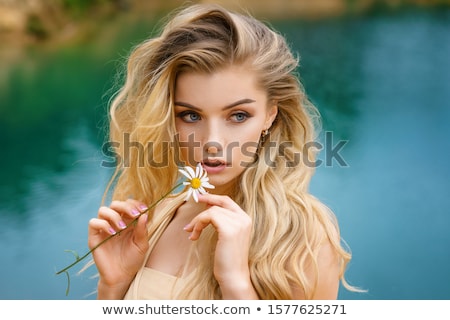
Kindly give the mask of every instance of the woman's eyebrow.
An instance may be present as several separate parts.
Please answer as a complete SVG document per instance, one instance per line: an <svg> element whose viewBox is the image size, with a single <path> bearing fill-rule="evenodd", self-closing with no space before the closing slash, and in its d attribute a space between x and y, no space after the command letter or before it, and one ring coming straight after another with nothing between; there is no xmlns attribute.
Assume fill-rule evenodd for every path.
<svg viewBox="0 0 450 320"><path fill-rule="evenodd" d="M253 103L256 102L255 100L246 98L247 99L242 99L232 103L222 108L222 110L226 110L233 107L243 104ZM191 104L185 102L178 101L174 102L174 105L179 106L180 106L196 110L201 111L201 108L199 108Z"/></svg>

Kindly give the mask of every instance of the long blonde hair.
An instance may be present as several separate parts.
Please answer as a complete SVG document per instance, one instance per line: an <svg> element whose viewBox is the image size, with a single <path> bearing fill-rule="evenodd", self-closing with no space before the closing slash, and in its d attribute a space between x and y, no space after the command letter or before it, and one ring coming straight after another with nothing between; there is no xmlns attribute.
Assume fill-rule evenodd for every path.
<svg viewBox="0 0 450 320"><path fill-rule="evenodd" d="M249 261L251 280L260 299L292 299L292 286L301 288L306 298L312 298L316 288L318 250L323 243L329 241L340 259L342 284L349 287L344 278L344 272L351 255L342 245L335 217L329 209L309 193L308 186L314 171L314 164L315 150L305 146L316 139L319 116L317 110L308 100L296 74L298 60L292 53L284 38L265 24L249 16L230 12L217 5L193 5L176 12L166 24L159 36L149 39L135 48L129 57L125 82L111 104L110 140L119 143L118 154L119 164L106 192L113 190L112 198L123 200L129 197L152 203L173 187L177 180L177 148L173 106L175 80L181 71L211 72L233 64L245 64L251 67L259 80L258 85L267 92L268 100L276 102L278 113L267 137L261 143L255 163L248 167L241 176L233 198L253 220ZM208 227L202 235L202 247L208 254L193 253L191 257L197 262L194 277L179 294L178 298L199 299L221 299L221 292L213 273L213 264L216 233ZM178 196L171 205L163 208L149 219L150 241L155 242L169 222L182 199ZM307 277L305 270L312 268L316 273L314 277Z"/></svg>

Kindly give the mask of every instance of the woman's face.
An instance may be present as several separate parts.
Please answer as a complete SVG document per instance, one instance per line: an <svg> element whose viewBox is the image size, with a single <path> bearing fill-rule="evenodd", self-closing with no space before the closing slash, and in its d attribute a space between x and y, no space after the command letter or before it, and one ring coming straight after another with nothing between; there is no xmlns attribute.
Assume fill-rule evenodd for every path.
<svg viewBox="0 0 450 320"><path fill-rule="evenodd" d="M180 143L182 160L193 167L199 162L208 173L211 183L216 187L215 192L219 193L232 185L237 177L244 171L246 167L253 163L255 154L262 131L270 127L277 114L277 106L268 104L266 92L257 87L255 74L242 66L231 66L211 74L192 72L186 72L179 75L176 82L175 93L175 121Z"/></svg>

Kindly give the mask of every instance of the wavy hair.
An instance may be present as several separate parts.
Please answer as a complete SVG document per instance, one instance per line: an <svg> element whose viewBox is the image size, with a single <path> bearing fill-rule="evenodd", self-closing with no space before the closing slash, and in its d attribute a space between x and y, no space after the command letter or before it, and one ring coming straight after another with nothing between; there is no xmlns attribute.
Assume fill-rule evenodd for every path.
<svg viewBox="0 0 450 320"><path fill-rule="evenodd" d="M110 109L110 139L119 143L118 156L122 159L105 193L113 191L112 197L121 200L131 197L151 204L173 186L178 179L176 157L178 152L174 114L174 92L177 75L185 71L212 73L218 69L237 64L249 66L256 74L259 86L267 92L268 101L277 102L278 113L267 137L261 144L254 164L248 167L240 177L233 198L253 220L249 261L251 280L260 299L292 299L292 287L301 288L306 298L313 298L318 278L318 250L324 242L330 242L340 261L342 284L351 289L345 280L344 273L351 256L341 240L334 213L307 191L314 168L296 160L299 154L313 164L316 150L304 146L315 140L320 118L316 109L307 98L297 74L298 58L293 55L284 37L265 24L250 16L230 12L217 5L192 5L176 12L166 23L159 36L149 39L134 48L128 59L127 72L124 84L113 100ZM176 297L184 299L221 299L221 292L213 273L213 264L216 233L210 226L202 234L202 248L198 247L190 254L196 265L193 278ZM162 233L182 201L182 197L175 197L171 204L150 215L149 224L150 242L154 243ZM145 153L155 163L163 163L166 165L143 165L143 155L138 148L125 148L125 138L145 146ZM306 270L315 271L314 277L307 277Z"/></svg>

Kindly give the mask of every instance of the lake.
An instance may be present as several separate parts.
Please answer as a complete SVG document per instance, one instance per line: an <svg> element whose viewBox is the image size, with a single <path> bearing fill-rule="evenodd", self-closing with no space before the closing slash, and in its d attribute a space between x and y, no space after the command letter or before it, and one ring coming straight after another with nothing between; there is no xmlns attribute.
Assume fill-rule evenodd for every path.
<svg viewBox="0 0 450 320"><path fill-rule="evenodd" d="M422 10L406 9L398 12L381 11L369 15L314 21L292 21L272 22L300 55L300 74L307 93L323 115L323 143L336 148L339 157L330 158L325 149L319 156L322 161L311 184L311 191L333 209L339 220L342 235L354 254L347 275L349 282L368 290L368 293L353 293L341 288L339 299L450 299L450 167L447 162L450 157L450 14L448 9ZM101 166L106 110L116 69L133 46L150 34L153 26L142 22L135 25L124 25L110 37L93 36L88 43L54 49L30 48L18 65L11 66L8 81L0 86L0 137L2 146L0 190L0 253L0 299L95 299L95 269L78 276L72 270L70 293L65 295L67 283L65 275L56 276L55 272L75 259L68 249L84 254L87 250L87 222L96 215L111 170Z"/></svg>

